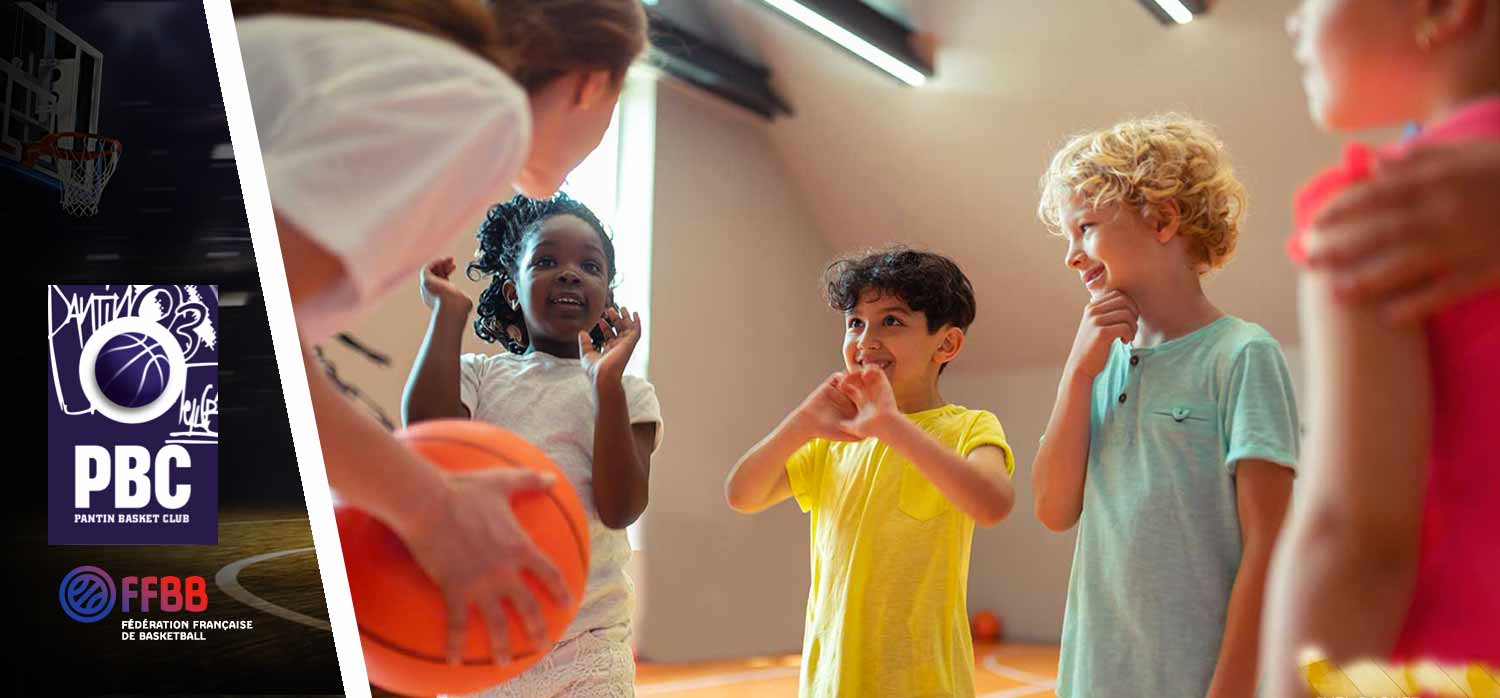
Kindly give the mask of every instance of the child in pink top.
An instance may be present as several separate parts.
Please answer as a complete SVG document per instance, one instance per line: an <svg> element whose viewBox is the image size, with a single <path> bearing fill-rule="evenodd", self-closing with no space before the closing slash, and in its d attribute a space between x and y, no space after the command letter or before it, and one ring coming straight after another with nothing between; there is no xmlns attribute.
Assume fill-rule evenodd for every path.
<svg viewBox="0 0 1500 698"><path fill-rule="evenodd" d="M1301 695L1306 686L1299 655L1314 648L1342 667L1361 659L1500 664L1500 474L1500 289L1481 290L1418 322L1395 322L1374 303L1344 301L1346 289L1317 267L1306 270L1301 279L1301 314L1312 400L1303 480L1271 574L1262 644L1271 695ZM1296 232L1287 247L1294 260L1305 263L1304 235L1317 212L1343 188L1379 175L1379 162L1418 144L1484 139L1500 141L1500 0L1454 0L1437 4L1412 0L1306 0L1289 21L1314 118L1331 131L1354 131L1412 120L1427 124L1419 137L1379 151L1351 144L1342 162L1313 180L1296 198ZM1419 261L1381 272L1400 275L1413 288L1442 281L1442 266Z"/></svg>

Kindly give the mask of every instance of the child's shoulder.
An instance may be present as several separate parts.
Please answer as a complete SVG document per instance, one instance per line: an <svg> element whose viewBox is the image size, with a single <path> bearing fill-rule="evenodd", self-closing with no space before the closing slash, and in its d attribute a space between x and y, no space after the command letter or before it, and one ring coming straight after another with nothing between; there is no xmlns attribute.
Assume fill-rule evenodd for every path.
<svg viewBox="0 0 1500 698"><path fill-rule="evenodd" d="M1235 317L1229 317L1224 329L1216 339L1213 350L1212 371L1221 386L1241 381L1251 377L1257 380L1281 380L1289 370L1284 352L1280 343L1272 334L1260 325Z"/></svg>
<svg viewBox="0 0 1500 698"><path fill-rule="evenodd" d="M1373 150L1357 142L1345 145L1341 159L1308 180L1295 194L1293 202L1293 234L1287 239L1286 250L1289 257L1299 264L1305 261L1306 253L1302 245L1302 238L1314 218L1328 202L1349 186L1369 178L1373 171L1375 155Z"/></svg>
<svg viewBox="0 0 1500 698"><path fill-rule="evenodd" d="M622 384L628 401L632 408L632 413L639 411L649 414L655 414L659 420L660 405L654 385L645 378L640 376L627 373L622 378Z"/></svg>
<svg viewBox="0 0 1500 698"><path fill-rule="evenodd" d="M972 423L984 421L999 421L997 415L991 411L983 409L973 409L958 405L952 405L955 409L955 416L961 419L967 423Z"/></svg>
<svg viewBox="0 0 1500 698"><path fill-rule="evenodd" d="M627 373L622 376L622 382L627 390L637 389L654 391L654 386L649 380L642 376Z"/></svg>
<svg viewBox="0 0 1500 698"><path fill-rule="evenodd" d="M1220 323L1222 327L1215 337L1214 344L1215 352L1232 360L1237 359L1247 351L1271 349L1281 354L1281 345L1270 332L1260 325L1235 316L1226 315Z"/></svg>
<svg viewBox="0 0 1500 698"><path fill-rule="evenodd" d="M930 432L964 434L971 432L979 425L1000 425L996 415L988 410L968 408L964 406L950 403L934 410L914 416L913 420Z"/></svg>

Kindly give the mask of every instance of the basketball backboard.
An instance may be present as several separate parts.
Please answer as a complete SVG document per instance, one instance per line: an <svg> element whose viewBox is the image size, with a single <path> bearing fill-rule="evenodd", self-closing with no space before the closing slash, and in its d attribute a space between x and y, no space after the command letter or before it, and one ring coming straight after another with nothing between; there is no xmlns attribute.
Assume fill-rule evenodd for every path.
<svg viewBox="0 0 1500 698"><path fill-rule="evenodd" d="M53 157L42 155L30 169L20 166L28 146L35 145L50 133L75 132L97 133L103 62L102 53L69 29L56 16L57 1L39 4L28 2L0 3L0 108L0 163L50 185L57 186L58 164Z"/></svg>

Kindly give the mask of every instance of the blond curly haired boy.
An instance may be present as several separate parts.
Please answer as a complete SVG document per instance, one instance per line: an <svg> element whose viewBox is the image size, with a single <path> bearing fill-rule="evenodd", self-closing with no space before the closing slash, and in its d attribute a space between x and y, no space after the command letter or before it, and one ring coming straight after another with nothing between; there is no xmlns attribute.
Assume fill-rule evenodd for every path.
<svg viewBox="0 0 1500 698"><path fill-rule="evenodd" d="M1292 385L1279 344L1263 328L1220 311L1204 293L1201 276L1226 265L1235 248L1247 199L1218 140L1206 125L1185 117L1168 115L1128 121L1073 138L1056 154L1043 177L1039 217L1068 243L1064 260L1090 294L1059 385L1057 400L1032 469L1036 514L1054 532L1079 526L1064 622L1057 694L1063 697L1254 696L1261 599L1271 552L1288 504L1298 451L1298 423Z"/></svg>

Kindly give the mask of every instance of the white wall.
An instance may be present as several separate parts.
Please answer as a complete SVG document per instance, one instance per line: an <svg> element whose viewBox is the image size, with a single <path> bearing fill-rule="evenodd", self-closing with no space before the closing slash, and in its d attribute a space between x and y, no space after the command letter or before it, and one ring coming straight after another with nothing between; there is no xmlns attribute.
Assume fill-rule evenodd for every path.
<svg viewBox="0 0 1500 698"><path fill-rule="evenodd" d="M681 661L800 650L809 574L808 521L790 501L752 518L732 512L723 499L723 480L738 456L776 424L820 379L839 367L840 320L820 302L818 279L832 254L769 143L764 123L680 87L664 83L659 91L654 239L651 379L658 391L665 419L665 442L652 464L651 497L644 524L643 576L637 578L643 611L636 631L640 656L659 661Z"/></svg>

